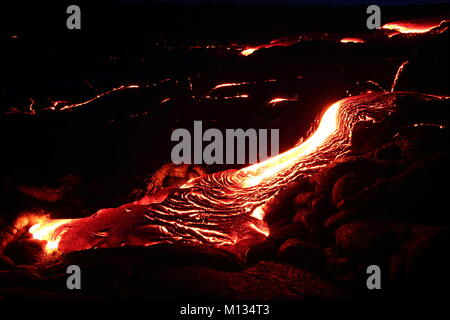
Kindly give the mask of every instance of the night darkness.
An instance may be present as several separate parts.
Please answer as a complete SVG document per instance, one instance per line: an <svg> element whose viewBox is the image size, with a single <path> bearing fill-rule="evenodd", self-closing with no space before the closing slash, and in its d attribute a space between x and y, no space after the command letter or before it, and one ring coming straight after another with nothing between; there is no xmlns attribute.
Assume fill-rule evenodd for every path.
<svg viewBox="0 0 450 320"><path fill-rule="evenodd" d="M449 137L450 113L449 65L450 3L441 1L378 1L380 19L365 11L371 3L359 1L273 1L120 0L116 1L47 1L0 4L0 141L3 159L0 172L0 301L17 305L32 301L54 302L143 301L169 318L227 318L231 313L256 319L296 314L305 306L318 311L331 302L337 306L408 303L404 310L432 301L431 315L448 300L449 236L448 190L450 151ZM81 10L81 15L67 9L72 4Z"/></svg>

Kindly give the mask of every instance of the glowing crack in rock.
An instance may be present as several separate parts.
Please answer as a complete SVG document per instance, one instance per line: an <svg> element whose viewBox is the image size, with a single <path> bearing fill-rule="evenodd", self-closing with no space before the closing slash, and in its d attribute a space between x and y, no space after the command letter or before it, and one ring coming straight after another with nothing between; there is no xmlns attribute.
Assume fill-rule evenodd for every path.
<svg viewBox="0 0 450 320"><path fill-rule="evenodd" d="M60 110L62 111L71 109L83 106L103 97L113 92L118 91L129 89L137 89L141 87L138 85L122 85L122 86L114 88L103 93L99 94L93 98L83 102L66 105L62 106ZM55 102L53 108L57 107L60 101L56 101L58 102Z"/></svg>
<svg viewBox="0 0 450 320"><path fill-rule="evenodd" d="M117 208L100 210L91 216L79 219L47 220L35 225L29 230L34 238L48 241L46 251L70 252L98 248L129 246L149 246L162 243L210 246L223 249L240 256L244 256L250 246L262 241L269 235L269 229L264 219L277 195L297 181L310 176L319 169L350 151L352 128L360 121L381 121L394 111L396 98L405 93L373 93L347 98L334 103L323 112L314 132L302 143L285 152L267 160L239 170L228 170L192 179L157 202L138 204L126 204ZM441 97L426 96L430 99L440 99Z"/></svg>
<svg viewBox="0 0 450 320"><path fill-rule="evenodd" d="M157 82L149 84L137 84L121 85L108 90L98 94L86 100L80 102L72 103L70 101L60 100L52 100L49 107L42 108L38 108L39 110L54 111L68 111L82 107L84 107L95 101L107 96L115 92L122 91L140 89L145 88L156 87L161 84L167 82L171 80L170 78L166 78ZM37 115L36 104L34 99L30 97L30 104L24 114L28 114ZM170 101L170 97L162 100L160 104ZM93 85L89 81L85 80L83 81L93 88ZM7 112L10 113L20 113L20 111L16 111L14 112Z"/></svg>
<svg viewBox="0 0 450 320"><path fill-rule="evenodd" d="M291 101L297 101L296 99L286 98L275 98L271 100L266 104L269 105L274 106L280 102Z"/></svg>
<svg viewBox="0 0 450 320"><path fill-rule="evenodd" d="M361 39L357 38L353 38L349 37L348 38L344 38L339 41L342 43L365 43L365 41Z"/></svg>
<svg viewBox="0 0 450 320"><path fill-rule="evenodd" d="M241 86L253 83L255 82L235 82L233 83L225 83L219 84L214 87L210 90L210 92L214 91L214 90L226 87L232 87Z"/></svg>
<svg viewBox="0 0 450 320"><path fill-rule="evenodd" d="M292 45L299 42L297 41L299 40L283 39L276 39L274 40L273 40L269 43L261 45L254 47L248 47L240 52L241 55L248 56L252 54L256 51L263 48L280 47L287 47Z"/></svg>

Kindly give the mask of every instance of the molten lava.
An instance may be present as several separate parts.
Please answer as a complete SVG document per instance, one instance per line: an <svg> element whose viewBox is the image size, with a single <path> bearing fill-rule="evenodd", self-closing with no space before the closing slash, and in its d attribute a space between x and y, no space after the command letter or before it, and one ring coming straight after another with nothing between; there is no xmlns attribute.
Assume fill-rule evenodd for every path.
<svg viewBox="0 0 450 320"><path fill-rule="evenodd" d="M394 92L395 87L401 74L402 73L404 68L404 67L410 62L407 60L403 62L398 69L395 75L393 83L391 87L391 92Z"/></svg>
<svg viewBox="0 0 450 320"><path fill-rule="evenodd" d="M344 38L339 41L342 43L365 43L365 41L361 39L357 38L353 38L349 37L350 38Z"/></svg>
<svg viewBox="0 0 450 320"><path fill-rule="evenodd" d="M298 40L282 39L276 39L269 42L271 43L261 45L254 47L249 47L241 51L241 55L248 56L252 54L256 51L263 48L268 48L275 47L279 46L284 47L290 46L298 42Z"/></svg>
<svg viewBox="0 0 450 320"><path fill-rule="evenodd" d="M244 50L240 53L245 56L246 56L250 55L255 52L255 51L259 49L260 48L248 48Z"/></svg>
<svg viewBox="0 0 450 320"><path fill-rule="evenodd" d="M250 246L264 240L270 232L264 218L270 208L272 202L278 194L297 181L312 174L322 167L350 151L352 128L360 121L380 122L396 109L395 101L402 93L372 93L340 100L328 107L322 115L314 133L301 144L275 157L239 170L228 170L193 179L156 202L139 204L126 204L118 208L100 210L89 217L78 219L52 220L44 221L34 226L29 230L34 238L47 241L47 251L69 252L97 248L129 246L149 246L162 243L174 244L179 243L205 245L221 248L240 256L244 256ZM429 99L440 99L430 95Z"/></svg>
<svg viewBox="0 0 450 320"><path fill-rule="evenodd" d="M46 241L46 248L45 248L47 252L52 252L58 249L58 245L62 235L63 235L63 232L59 233L55 238L54 235L54 231L59 227L71 221L71 219L65 219L49 220L41 217L41 222L34 225L28 230L33 236L34 239Z"/></svg>
<svg viewBox="0 0 450 320"><path fill-rule="evenodd" d="M274 106L275 105L280 102L289 101L296 101L296 99L284 98L275 98L271 100L266 104Z"/></svg>
<svg viewBox="0 0 450 320"><path fill-rule="evenodd" d="M443 23L448 20L432 20L430 21L403 21L391 22L386 24L381 27L384 29L397 31L398 33L402 33L406 34L411 33L425 33L430 31L438 27Z"/></svg>

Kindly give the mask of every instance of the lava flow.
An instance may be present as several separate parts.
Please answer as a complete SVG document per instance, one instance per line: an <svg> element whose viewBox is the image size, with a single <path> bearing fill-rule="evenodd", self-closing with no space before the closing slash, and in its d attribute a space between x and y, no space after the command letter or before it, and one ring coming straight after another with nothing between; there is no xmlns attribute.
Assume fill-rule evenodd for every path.
<svg viewBox="0 0 450 320"><path fill-rule="evenodd" d="M285 47L290 46L298 42L298 40L282 39L276 39L269 42L271 43L261 45L254 47L249 47L244 50L241 51L241 55L248 56L252 54L256 51L263 48L280 47Z"/></svg>
<svg viewBox="0 0 450 320"><path fill-rule="evenodd" d="M357 38L347 37L349 38L344 38L339 41L342 43L365 43L365 41L361 39Z"/></svg>
<svg viewBox="0 0 450 320"><path fill-rule="evenodd" d="M32 227L30 231L34 238L47 241L47 251L71 252L95 248L130 246L148 246L163 243L175 244L176 243L206 245L224 249L242 257L251 245L264 240L270 233L264 218L270 210L274 198L286 188L350 151L352 128L360 121L380 122L395 110L395 101L402 93L372 93L341 100L329 106L322 116L313 134L301 144L275 157L239 170L228 170L193 179L171 193L161 202L143 205L126 204L118 208L103 209L87 218L63 220L48 220Z"/></svg>
<svg viewBox="0 0 450 320"><path fill-rule="evenodd" d="M446 20L440 20L442 19L437 20L433 19L428 21L401 21L391 22L386 24L382 26L383 29L397 31L393 35L400 33L406 34L413 33L425 33L430 31L440 26L443 23L448 21Z"/></svg>

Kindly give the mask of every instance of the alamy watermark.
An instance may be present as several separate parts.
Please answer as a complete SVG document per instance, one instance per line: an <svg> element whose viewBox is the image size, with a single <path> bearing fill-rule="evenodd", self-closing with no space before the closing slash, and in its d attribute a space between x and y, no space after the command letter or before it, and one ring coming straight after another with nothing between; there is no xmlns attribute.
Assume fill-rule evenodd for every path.
<svg viewBox="0 0 450 320"><path fill-rule="evenodd" d="M81 8L77 5L69 5L66 10L66 13L69 15L66 21L66 25L69 30L81 30ZM377 5L369 5L366 10L366 13L371 15L366 19L366 25L368 29L372 30L381 28L381 8Z"/></svg>
<svg viewBox="0 0 450 320"><path fill-rule="evenodd" d="M67 268L66 273L70 275L67 279L66 281L66 285L69 290L71 290L75 289L80 290L81 288L81 270L79 266L77 265L69 265Z"/></svg>
<svg viewBox="0 0 450 320"><path fill-rule="evenodd" d="M367 18L366 23L366 25L369 30L380 29L381 27L381 10L379 6L377 5L369 5L366 10L366 13L371 15Z"/></svg>
<svg viewBox="0 0 450 320"><path fill-rule="evenodd" d="M179 142L172 148L171 155L172 163L179 164L250 164L265 160L270 157L279 154L279 129L255 129L251 128L244 131L243 129L226 129L224 135L221 130L214 128L207 129L203 133L203 126L202 121L194 121L193 136L189 130L180 127L172 132L171 141ZM270 130L270 156L268 150L269 142L267 138ZM209 143L203 148L203 142Z"/></svg>
<svg viewBox="0 0 450 320"><path fill-rule="evenodd" d="M377 265L371 265L367 267L366 272L366 273L370 275L367 279L366 284L366 285L369 290L373 290L375 289L380 290L381 288L381 268Z"/></svg>
<svg viewBox="0 0 450 320"><path fill-rule="evenodd" d="M66 21L66 25L69 30L80 30L81 28L81 10L79 6L77 5L71 5L67 7L66 12L69 15Z"/></svg>

